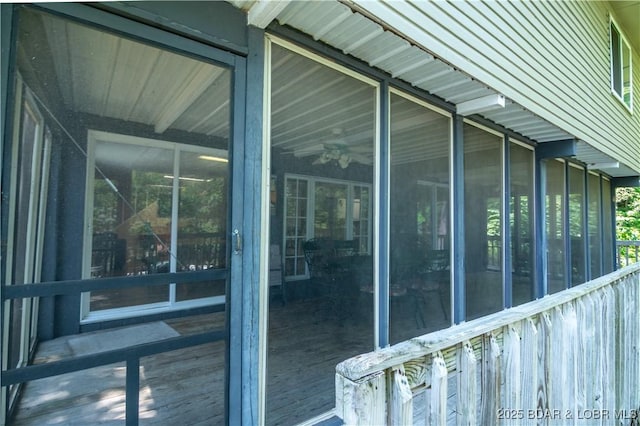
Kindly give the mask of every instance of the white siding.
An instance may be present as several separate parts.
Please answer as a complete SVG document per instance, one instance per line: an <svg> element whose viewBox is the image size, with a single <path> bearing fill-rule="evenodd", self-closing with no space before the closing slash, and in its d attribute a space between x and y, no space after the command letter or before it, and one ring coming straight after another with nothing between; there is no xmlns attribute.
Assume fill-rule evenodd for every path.
<svg viewBox="0 0 640 426"><path fill-rule="evenodd" d="M548 121L610 156L640 172L640 65L639 45L633 47L634 101L635 107L632 115L611 92L609 54L609 11L607 2L527 2L427 1L413 2L397 0L386 3L368 0L353 0L359 8L448 63L479 80Z"/></svg>

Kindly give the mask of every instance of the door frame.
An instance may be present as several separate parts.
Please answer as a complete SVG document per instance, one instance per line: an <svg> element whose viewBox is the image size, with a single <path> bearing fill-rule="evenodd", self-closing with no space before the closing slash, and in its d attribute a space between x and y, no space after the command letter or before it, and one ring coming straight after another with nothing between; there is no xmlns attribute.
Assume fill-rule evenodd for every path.
<svg viewBox="0 0 640 426"><path fill-rule="evenodd" d="M64 3L44 3L21 6L2 7L2 22L14 22L21 7L28 7L55 15L96 28L101 28L164 49L181 53L229 68L231 72L231 99L232 103L229 159L230 173L228 230L238 229L238 235L256 235L255 219L260 217L260 210L244 215L245 200L260 186L251 180L245 179L245 138L248 133L245 128L245 118L247 102L247 65L246 50L234 43L224 44L225 34L215 37L199 37L200 31L168 21L162 15L123 5ZM226 424L254 424L257 417L257 392L248 393L243 381L256 376L253 366L257 364L257 351L248 353L243 347L252 342L257 342L258 336L246 334L247 318L256 318L255 314L245 314L245 301L254 294L243 291L244 281L250 281L251 273L247 279L247 265L253 265L256 252L260 257L259 244L247 239L241 250L229 252L226 304L225 405ZM15 30L9 38L10 50L15 49ZM12 101L3 90L2 99L8 105ZM230 22L238 22L238 16L229 15ZM12 139L3 132L3 144ZM16 80L8 67L9 81ZM223 8L221 13L225 16L233 12ZM246 25L236 32L248 32ZM260 270L257 265L248 271ZM3 342L7 337L5 333L1 333ZM230 233L227 237L230 243L233 237ZM5 309L1 309L2 317L7 313ZM14 58L15 54L9 53L9 58ZM252 109L261 109L250 104ZM222 27L221 32L230 29ZM7 58L3 49L3 59ZM261 235L259 225L257 235ZM256 384L258 379L250 379ZM0 418L4 418L4 410Z"/></svg>

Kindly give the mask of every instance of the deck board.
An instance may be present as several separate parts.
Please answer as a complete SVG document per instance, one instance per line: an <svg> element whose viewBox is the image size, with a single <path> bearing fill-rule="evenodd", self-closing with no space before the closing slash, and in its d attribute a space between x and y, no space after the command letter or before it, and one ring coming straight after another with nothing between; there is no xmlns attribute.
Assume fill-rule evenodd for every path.
<svg viewBox="0 0 640 426"><path fill-rule="evenodd" d="M335 366L345 359L373 349L372 313L365 307L354 305L348 315L337 317L327 302L317 298L290 302L285 305L273 302L269 315L269 336L267 354L266 424L271 425L291 425L319 415L333 408L335 403ZM217 342L146 357L140 359L140 424L159 425L169 424L212 425L224 423L224 342ZM106 424L123 424L125 409L125 369L122 363L35 381L27 384L12 424L25 426L61 424L67 425ZM165 320L168 325L181 335L187 335L224 328L225 312ZM73 356L67 336L40 343L34 363L44 363ZM442 313L435 308L430 323L432 327L441 326ZM414 312L408 309L402 327L411 326L415 317ZM84 334L100 337L103 330Z"/></svg>

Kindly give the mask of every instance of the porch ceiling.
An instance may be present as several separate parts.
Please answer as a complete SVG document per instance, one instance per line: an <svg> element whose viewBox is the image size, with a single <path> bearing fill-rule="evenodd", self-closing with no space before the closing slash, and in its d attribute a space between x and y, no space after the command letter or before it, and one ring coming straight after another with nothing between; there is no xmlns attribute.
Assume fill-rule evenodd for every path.
<svg viewBox="0 0 640 426"><path fill-rule="evenodd" d="M338 1L298 2L275 2L232 0L232 4L248 12L249 23L264 28L274 19L282 25L288 25L363 61L386 72L392 76L441 98L454 105L498 92L418 47ZM552 124L523 107L508 99L504 108L479 114L483 117L539 143L552 143L559 140L574 139L573 135ZM578 141L576 159L588 165L603 164L612 165L617 161L582 141ZM620 163L617 167L602 167L598 169L614 177L636 175L635 171Z"/></svg>
<svg viewBox="0 0 640 426"><path fill-rule="evenodd" d="M34 28L43 28L43 34L26 35L22 37L41 37L41 43L27 43L19 53L22 73L31 73L31 59L42 62L42 68L50 64L51 72L44 95L45 99L58 99L68 112L91 114L98 117L148 125L159 135L171 129L214 138L224 141L229 138L229 120L230 76L226 69L111 34L56 18L34 14L25 14L23 20L43 20L41 25L34 24Z"/></svg>

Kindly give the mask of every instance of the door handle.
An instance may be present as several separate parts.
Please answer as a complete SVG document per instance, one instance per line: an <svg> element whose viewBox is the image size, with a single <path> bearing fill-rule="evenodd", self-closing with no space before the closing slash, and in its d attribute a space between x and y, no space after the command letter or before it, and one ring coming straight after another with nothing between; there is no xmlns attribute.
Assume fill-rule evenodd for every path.
<svg viewBox="0 0 640 426"><path fill-rule="evenodd" d="M234 249L233 253L237 255L241 253L242 249L242 238L239 230L237 228L235 229L234 229L232 233L234 241Z"/></svg>

